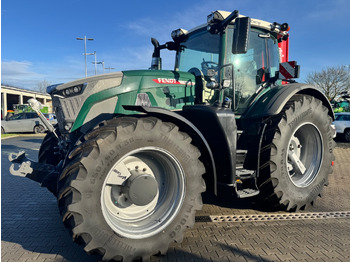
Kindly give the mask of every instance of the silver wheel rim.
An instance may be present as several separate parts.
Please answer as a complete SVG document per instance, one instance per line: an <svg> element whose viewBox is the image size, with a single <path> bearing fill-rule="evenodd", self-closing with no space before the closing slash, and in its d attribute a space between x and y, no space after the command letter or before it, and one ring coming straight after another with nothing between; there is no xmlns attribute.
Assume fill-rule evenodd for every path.
<svg viewBox="0 0 350 262"><path fill-rule="evenodd" d="M176 158L169 152L163 149L155 147L148 147L135 150L124 156L114 165L108 173L102 188L101 201L102 212L105 219L108 224L115 232L121 236L133 239L142 239L157 234L163 230L171 223L178 213L182 205L185 195L185 177L182 167ZM142 206L136 205L123 193L127 180L121 184L116 175L115 170L123 170L123 172L117 172L123 177L130 175L128 172L140 171L145 172L153 179L157 182L157 193L153 200L149 203Z"/></svg>
<svg viewBox="0 0 350 262"><path fill-rule="evenodd" d="M295 186L301 188L309 186L313 182L317 176L320 168L322 164L323 156L323 142L321 134L318 128L314 124L310 123L304 123L299 126L293 134L288 144L288 153L286 157L287 159L287 168L290 179Z"/></svg>
<svg viewBox="0 0 350 262"><path fill-rule="evenodd" d="M36 126L35 129L35 133L44 133L45 129L43 126L39 125L40 126Z"/></svg>

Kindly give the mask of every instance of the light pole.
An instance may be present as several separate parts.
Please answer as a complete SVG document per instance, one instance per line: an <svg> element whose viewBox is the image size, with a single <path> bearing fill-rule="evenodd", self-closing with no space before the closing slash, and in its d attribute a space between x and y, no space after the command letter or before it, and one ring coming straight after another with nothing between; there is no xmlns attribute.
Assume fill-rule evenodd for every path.
<svg viewBox="0 0 350 262"><path fill-rule="evenodd" d="M350 95L350 65L345 65L345 68L346 66L348 70L347 81L347 95Z"/></svg>
<svg viewBox="0 0 350 262"><path fill-rule="evenodd" d="M111 69L116 69L114 68L108 67L104 69L109 69L109 73Z"/></svg>
<svg viewBox="0 0 350 262"><path fill-rule="evenodd" d="M87 61L86 54L87 56L86 49L86 43L87 39L89 41L95 40L92 38L87 38L85 35L84 38L75 38L78 40L84 40L84 49L85 65L85 77L87 77Z"/></svg>
<svg viewBox="0 0 350 262"><path fill-rule="evenodd" d="M96 62L92 62L96 65L95 66L98 64L101 64L102 66L102 71L104 74L104 68L105 70L104 65L104 61L98 62L94 61Z"/></svg>
<svg viewBox="0 0 350 262"><path fill-rule="evenodd" d="M96 60L97 62L96 57L96 51L93 52L95 53L87 53L87 55L94 55L95 61L96 62L92 62L95 64L95 75L97 75L97 64Z"/></svg>

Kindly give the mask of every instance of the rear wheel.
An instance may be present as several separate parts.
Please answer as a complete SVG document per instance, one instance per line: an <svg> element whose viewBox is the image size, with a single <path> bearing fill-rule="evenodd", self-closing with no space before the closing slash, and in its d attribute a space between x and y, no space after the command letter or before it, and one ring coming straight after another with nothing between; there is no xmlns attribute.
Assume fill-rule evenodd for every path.
<svg viewBox="0 0 350 262"><path fill-rule="evenodd" d="M332 171L331 163L334 159L333 152L333 143L331 125L331 119L328 114L328 110L323 106L321 101L310 96L304 95L295 95L283 110L276 126L271 125L268 130L264 146L262 152L262 161L261 174L259 178L259 186L265 201L267 200L277 205L282 205L288 210L297 210L308 206L313 203L322 190L324 186L328 184L328 176Z"/></svg>
<svg viewBox="0 0 350 262"><path fill-rule="evenodd" d="M44 126L40 125L38 125L34 127L33 132L36 134L44 133L45 131L45 130Z"/></svg>
<svg viewBox="0 0 350 262"><path fill-rule="evenodd" d="M179 131L177 126L171 123L167 123L155 118L127 118L108 120L104 125L85 135L86 141L82 143L70 154L71 162L62 173L59 183L59 206L64 224L72 234L75 241L84 245L87 253L97 253L102 255L104 261L114 260L131 261L142 258L149 259L150 255L166 252L169 244L173 241L182 241L184 230L194 225L195 211L202 208L201 192L206 189L202 175L205 171L203 164L198 159L200 155L198 149L191 144L191 138L186 134Z"/></svg>

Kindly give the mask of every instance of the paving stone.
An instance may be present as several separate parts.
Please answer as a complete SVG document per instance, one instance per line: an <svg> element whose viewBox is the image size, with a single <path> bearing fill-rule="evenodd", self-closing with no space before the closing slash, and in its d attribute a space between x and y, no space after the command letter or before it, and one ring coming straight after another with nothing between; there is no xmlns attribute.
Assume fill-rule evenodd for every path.
<svg viewBox="0 0 350 262"><path fill-rule="evenodd" d="M286 221L245 222L220 223L206 222L197 222L194 227L186 232L183 243L171 243L168 253L162 257L155 256L151 257L152 262L208 262L289 261L339 261L343 262L350 261L350 218L333 218L329 219L305 219ZM20 261L27 262L98 262L97 257L85 254L81 247L73 243L61 222L55 198L46 190L34 182L27 179L10 176L8 170L1 169L2 196L1 201L1 262L8 262ZM337 147L335 151L336 161L334 172L329 178L330 185L324 189L322 199L317 199L315 206L307 211L302 211L298 213L311 212L325 212L350 211L350 151L350 147L345 148ZM236 200L232 202L221 200L209 195L204 195L204 204L203 209L197 213L202 216L217 215L237 215L270 214L269 212L255 208L248 200ZM8 161L3 156L1 161ZM18 198L19 192L24 197Z"/></svg>

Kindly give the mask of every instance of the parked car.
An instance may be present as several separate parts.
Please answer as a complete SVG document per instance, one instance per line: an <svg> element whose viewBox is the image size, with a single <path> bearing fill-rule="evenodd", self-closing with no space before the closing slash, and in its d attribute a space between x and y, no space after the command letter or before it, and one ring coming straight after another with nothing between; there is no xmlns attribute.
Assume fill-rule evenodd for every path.
<svg viewBox="0 0 350 262"><path fill-rule="evenodd" d="M350 112L343 112L341 113L335 113L335 119L333 123L334 126L335 124L337 135L337 136L341 136L345 138L346 141L350 142Z"/></svg>
<svg viewBox="0 0 350 262"><path fill-rule="evenodd" d="M44 115L46 118L53 126L57 124L57 122L56 115L53 113L44 113Z"/></svg>
<svg viewBox="0 0 350 262"><path fill-rule="evenodd" d="M19 133L26 132L43 133L48 130L47 129L38 116L37 113L33 112L26 112L28 113L24 113L16 114L12 116L5 120L1 120L1 132L4 133Z"/></svg>

